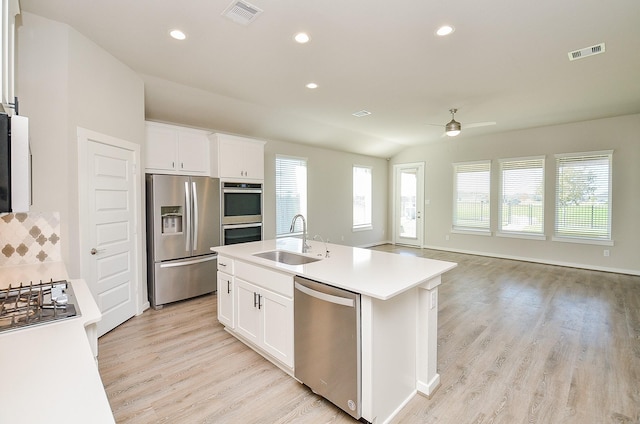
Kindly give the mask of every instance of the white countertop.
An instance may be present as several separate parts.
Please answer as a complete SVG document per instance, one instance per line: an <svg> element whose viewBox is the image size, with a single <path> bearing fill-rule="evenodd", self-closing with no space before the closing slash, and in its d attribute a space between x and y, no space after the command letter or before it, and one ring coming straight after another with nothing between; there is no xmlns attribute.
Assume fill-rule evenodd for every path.
<svg viewBox="0 0 640 424"><path fill-rule="evenodd" d="M326 245L330 253L328 258L325 257L325 244L320 241L307 241L312 248L305 256L322 258L318 261L302 265L289 265L253 256L253 254L273 250L283 250L301 253L302 240L295 238L278 239L214 247L211 250L228 257L271 268L294 275L298 275L378 299L387 300L405 291L418 286L435 277L457 266L456 263L339 245L328 243Z"/></svg>
<svg viewBox="0 0 640 424"><path fill-rule="evenodd" d="M0 333L0 373L2 380L0 387L0 423L39 423L82 424L86 423L111 424L115 423L87 334L86 326L90 326L101 319L101 314L84 280L70 280L81 316L26 328ZM67 279L67 272L62 262L0 268L0 286L30 281Z"/></svg>

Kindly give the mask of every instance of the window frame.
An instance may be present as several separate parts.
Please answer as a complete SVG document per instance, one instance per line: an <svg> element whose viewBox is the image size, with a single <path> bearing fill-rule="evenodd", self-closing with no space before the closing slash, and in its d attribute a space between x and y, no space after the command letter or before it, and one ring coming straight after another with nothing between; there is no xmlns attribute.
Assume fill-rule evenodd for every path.
<svg viewBox="0 0 640 424"><path fill-rule="evenodd" d="M571 153L555 154L556 185L554 196L555 217L554 228L554 234L552 240L556 241L578 243L590 244L613 245L612 232L612 206L613 202L612 189L613 161L613 150L598 151ZM574 163L591 161L600 159L607 159L607 177L607 211L606 234L603 236L596 236L585 234L563 232L559 231L560 227L560 213L559 196L561 188L561 163L568 163L570 161ZM593 216L593 203L591 215Z"/></svg>
<svg viewBox="0 0 640 424"><path fill-rule="evenodd" d="M528 238L545 240L545 196L546 158L543 154L542 156L536 156L509 158L498 159L499 167L499 188L498 211L498 228L497 235L507 237ZM511 230L503 228L504 201L505 191L505 169L505 164L514 164L516 167L518 163L528 163L534 164L539 161L539 166L521 166L520 169L541 169L542 173L540 184L542 191L540 195L541 201L540 209L541 213L540 224L540 231ZM532 219L533 217L530 212L529 218Z"/></svg>
<svg viewBox="0 0 640 424"><path fill-rule="evenodd" d="M452 232L459 233L468 233L482 235L492 235L491 228L491 182L492 160L484 160L453 163L453 194L452 217ZM486 221L486 225L479 226L461 225L458 211L459 201L458 185L459 183L458 177L460 168L468 168L467 173L472 172L486 172L488 176L486 187L487 191L486 195L487 199L486 205L487 213L487 218L483 219L485 207L481 202L481 217L479 220L474 218L473 221L482 222ZM474 168L478 168L478 171L473 171ZM484 167L487 169L482 169Z"/></svg>
<svg viewBox="0 0 640 424"><path fill-rule="evenodd" d="M352 231L358 231L369 230L373 229L373 167L369 166L359 165L354 164L352 167ZM368 183L368 194L365 194L364 204L365 215L368 215L368 219L365 219L363 223L356 224L356 219L355 215L356 211L356 191L358 190L356 186L357 181L356 178L356 170L364 170L368 171L369 180Z"/></svg>

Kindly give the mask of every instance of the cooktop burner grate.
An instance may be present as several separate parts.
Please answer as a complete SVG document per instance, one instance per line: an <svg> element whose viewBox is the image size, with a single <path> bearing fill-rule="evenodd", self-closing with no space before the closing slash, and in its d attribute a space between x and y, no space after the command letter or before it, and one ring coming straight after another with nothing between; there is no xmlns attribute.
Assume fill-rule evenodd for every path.
<svg viewBox="0 0 640 424"><path fill-rule="evenodd" d="M70 318L77 315L75 306L69 302L69 298L72 293L71 285L65 280L34 284L32 283L26 285L22 284L16 287L10 286L0 290L0 331L6 331L34 325L42 324L62 319Z"/></svg>

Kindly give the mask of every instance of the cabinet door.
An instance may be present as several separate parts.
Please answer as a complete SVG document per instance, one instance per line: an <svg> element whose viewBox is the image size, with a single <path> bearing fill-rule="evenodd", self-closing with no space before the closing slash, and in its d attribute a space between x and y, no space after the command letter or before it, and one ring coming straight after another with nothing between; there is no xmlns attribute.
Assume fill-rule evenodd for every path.
<svg viewBox="0 0 640 424"><path fill-rule="evenodd" d="M257 302L259 289L255 286L241 279L235 278L234 282L236 290L236 331L251 341L259 345L260 336L261 310L257 306Z"/></svg>
<svg viewBox="0 0 640 424"><path fill-rule="evenodd" d="M219 178L226 178L264 180L264 146L262 142L218 134L216 137L218 144L218 156L216 159L218 162Z"/></svg>
<svg viewBox="0 0 640 424"><path fill-rule="evenodd" d="M293 325L293 300L272 292L262 289L261 294L262 326L262 337L263 347L267 352L286 365L293 368L294 364Z"/></svg>
<svg viewBox="0 0 640 424"><path fill-rule="evenodd" d="M234 292L235 290L233 282L233 277L227 274L220 272L217 273L218 287L217 294L218 316L218 320L224 325L232 329L235 327L234 316L233 312L234 306Z"/></svg>
<svg viewBox="0 0 640 424"><path fill-rule="evenodd" d="M243 147L243 151L245 178L264 180L264 145L257 142L246 142Z"/></svg>
<svg viewBox="0 0 640 424"><path fill-rule="evenodd" d="M1 40L0 47L1 52L0 81L0 101L6 105L15 101L14 94L15 59L16 55L16 15L20 14L20 5L18 0L3 0L0 10L0 36Z"/></svg>
<svg viewBox="0 0 640 424"><path fill-rule="evenodd" d="M183 131L178 134L179 142L178 147L179 151L178 164L178 170L192 172L207 174L209 173L209 141L206 134L193 133Z"/></svg>
<svg viewBox="0 0 640 424"><path fill-rule="evenodd" d="M178 134L175 129L159 126L147 125L146 132L147 143L146 144L146 162L145 166L147 169L158 170L173 171L177 169L177 163L176 163L178 144Z"/></svg>
<svg viewBox="0 0 640 424"><path fill-rule="evenodd" d="M224 138L220 138L219 153L219 160L220 178L244 178L244 169L243 151L241 147L241 142L236 140L232 140Z"/></svg>

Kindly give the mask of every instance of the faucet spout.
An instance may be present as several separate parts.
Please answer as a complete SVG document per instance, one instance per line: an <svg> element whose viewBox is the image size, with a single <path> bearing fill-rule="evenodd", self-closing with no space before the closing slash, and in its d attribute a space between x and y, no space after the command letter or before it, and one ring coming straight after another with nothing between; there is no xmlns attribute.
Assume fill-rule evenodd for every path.
<svg viewBox="0 0 640 424"><path fill-rule="evenodd" d="M303 240L302 253L306 253L310 248L310 247L307 243L307 230L306 221L303 215L301 214L297 214L293 217L292 222L290 228L290 232L294 232L295 224L298 218L301 218L303 227L302 236L303 236Z"/></svg>

